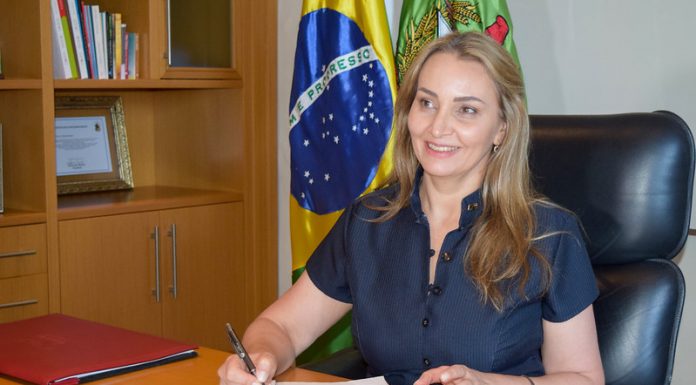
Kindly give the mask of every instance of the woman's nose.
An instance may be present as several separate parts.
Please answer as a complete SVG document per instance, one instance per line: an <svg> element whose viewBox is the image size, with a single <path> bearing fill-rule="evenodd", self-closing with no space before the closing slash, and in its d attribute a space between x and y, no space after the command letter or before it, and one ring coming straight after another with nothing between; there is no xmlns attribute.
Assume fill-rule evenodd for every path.
<svg viewBox="0 0 696 385"><path fill-rule="evenodd" d="M440 137L448 135L452 133L452 130L450 126L450 122L448 117L444 110L440 109L434 117L431 127L431 132L434 137Z"/></svg>

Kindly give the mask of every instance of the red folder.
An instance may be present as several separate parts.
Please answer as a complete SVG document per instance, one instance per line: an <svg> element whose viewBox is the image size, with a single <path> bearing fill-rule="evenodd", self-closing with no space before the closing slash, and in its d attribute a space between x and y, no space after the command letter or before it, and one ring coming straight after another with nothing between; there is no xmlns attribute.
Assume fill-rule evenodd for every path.
<svg viewBox="0 0 696 385"><path fill-rule="evenodd" d="M52 314L45 316L0 324L0 373L41 385L58 384L75 384L195 356L197 346L59 314Z"/></svg>

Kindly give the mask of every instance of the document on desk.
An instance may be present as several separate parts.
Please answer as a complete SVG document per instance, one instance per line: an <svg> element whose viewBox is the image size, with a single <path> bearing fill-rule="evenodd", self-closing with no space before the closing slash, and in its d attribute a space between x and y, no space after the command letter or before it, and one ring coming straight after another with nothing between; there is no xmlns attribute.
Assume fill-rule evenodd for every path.
<svg viewBox="0 0 696 385"><path fill-rule="evenodd" d="M0 373L40 385L75 384L197 356L195 345L171 340L59 314L51 314L38 317L0 324Z"/></svg>
<svg viewBox="0 0 696 385"><path fill-rule="evenodd" d="M383 376L373 377L363 379L338 382L329 382L331 383L323 382L278 382L277 385L329 385L327 384L334 385L388 385L388 384Z"/></svg>

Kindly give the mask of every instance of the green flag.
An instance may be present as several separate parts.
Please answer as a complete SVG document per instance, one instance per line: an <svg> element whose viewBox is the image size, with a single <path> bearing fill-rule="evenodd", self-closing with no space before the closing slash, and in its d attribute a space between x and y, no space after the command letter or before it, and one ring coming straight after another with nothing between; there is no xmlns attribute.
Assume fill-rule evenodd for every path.
<svg viewBox="0 0 696 385"><path fill-rule="evenodd" d="M397 45L396 64L399 83L401 81L411 63L422 47L436 38L453 31L475 31L484 32L506 48L513 57L519 68L519 61L512 35L512 24L506 0L404 0L401 12L399 32Z"/></svg>

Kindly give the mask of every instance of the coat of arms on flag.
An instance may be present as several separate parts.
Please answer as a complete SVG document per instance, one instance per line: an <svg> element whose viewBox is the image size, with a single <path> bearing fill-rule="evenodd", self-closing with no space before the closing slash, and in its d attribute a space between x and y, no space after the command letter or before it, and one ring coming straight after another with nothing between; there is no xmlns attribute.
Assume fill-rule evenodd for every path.
<svg viewBox="0 0 696 385"><path fill-rule="evenodd" d="M411 63L423 46L438 37L443 36L453 31L479 31L485 33L507 49L519 65L515 46L510 33L511 27L509 12L505 0L405 0L402 9L396 63L399 81L403 78Z"/></svg>

